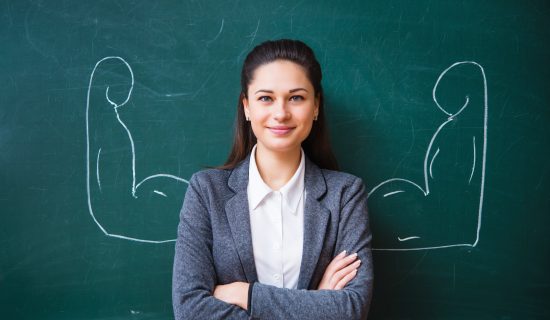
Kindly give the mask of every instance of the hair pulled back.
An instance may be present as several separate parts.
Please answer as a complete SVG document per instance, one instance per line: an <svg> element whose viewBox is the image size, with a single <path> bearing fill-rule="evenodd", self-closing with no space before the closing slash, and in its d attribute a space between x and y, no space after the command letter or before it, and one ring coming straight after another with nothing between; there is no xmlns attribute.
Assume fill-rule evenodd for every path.
<svg viewBox="0 0 550 320"><path fill-rule="evenodd" d="M321 68L311 48L299 40L282 39L273 41L266 41L255 47L247 56L243 64L241 75L241 92L238 99L233 144L231 151L224 165L219 168L226 169L234 168L238 163L246 158L257 141L250 124L245 117L243 99L248 97L247 92L255 71L260 66L279 60L286 60L300 65L305 71L307 77L313 86L315 95L319 102L319 111L317 121L314 121L309 135L302 143L302 147L308 158L321 168L338 170L338 166L330 144L329 136L325 120L324 101L323 89L321 84L322 76Z"/></svg>

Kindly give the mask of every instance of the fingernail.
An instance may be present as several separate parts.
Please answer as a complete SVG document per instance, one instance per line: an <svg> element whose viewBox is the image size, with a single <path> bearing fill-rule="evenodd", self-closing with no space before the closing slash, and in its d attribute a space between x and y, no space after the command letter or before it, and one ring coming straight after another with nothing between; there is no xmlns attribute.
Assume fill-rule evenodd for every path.
<svg viewBox="0 0 550 320"><path fill-rule="evenodd" d="M342 256L346 254L346 250L344 250L338 255L341 256Z"/></svg>
<svg viewBox="0 0 550 320"><path fill-rule="evenodd" d="M361 260L358 260L354 262L356 265L360 265L361 264Z"/></svg>

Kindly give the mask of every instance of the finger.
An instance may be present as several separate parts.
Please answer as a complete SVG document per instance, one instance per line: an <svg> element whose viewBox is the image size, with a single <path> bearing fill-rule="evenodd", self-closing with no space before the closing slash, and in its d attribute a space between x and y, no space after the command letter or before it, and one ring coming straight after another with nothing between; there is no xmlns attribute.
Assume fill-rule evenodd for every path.
<svg viewBox="0 0 550 320"><path fill-rule="evenodd" d="M339 279L343 278L343 277L359 267L361 263L361 260L358 260L356 261L335 273L335 277L336 277Z"/></svg>
<svg viewBox="0 0 550 320"><path fill-rule="evenodd" d="M335 290L339 290L344 288L356 275L358 271L359 270L355 269L353 271L349 273L338 282L334 288Z"/></svg>
<svg viewBox="0 0 550 320"><path fill-rule="evenodd" d="M344 250L343 251L333 258L333 259L329 264L325 270L325 275L330 275L339 269L336 268L336 263L346 257L347 250Z"/></svg>
<svg viewBox="0 0 550 320"><path fill-rule="evenodd" d="M326 269L331 268L331 271L334 273L347 266L357 259L357 253L354 253L340 260L336 261L334 261L334 264L330 265L328 265L330 266Z"/></svg>
<svg viewBox="0 0 550 320"><path fill-rule="evenodd" d="M342 259L346 257L347 252L348 251L344 250L341 252L336 256L334 258L332 261L332 262L341 260Z"/></svg>
<svg viewBox="0 0 550 320"><path fill-rule="evenodd" d="M344 250L333 259L326 269L320 284L319 288L328 289L333 289L334 283L337 283L333 279L335 273L341 269L345 267L350 263L358 257L356 253L346 256L346 250Z"/></svg>
<svg viewBox="0 0 550 320"><path fill-rule="evenodd" d="M360 266L362 260L358 260L353 263L335 273L332 279L331 278L331 283L335 285L337 283L347 275L352 272Z"/></svg>

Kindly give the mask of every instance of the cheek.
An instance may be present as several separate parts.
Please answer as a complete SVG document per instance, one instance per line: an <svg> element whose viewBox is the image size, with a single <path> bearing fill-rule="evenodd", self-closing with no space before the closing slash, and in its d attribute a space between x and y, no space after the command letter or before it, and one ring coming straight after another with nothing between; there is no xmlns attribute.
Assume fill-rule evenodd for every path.
<svg viewBox="0 0 550 320"><path fill-rule="evenodd" d="M251 108L250 112L251 120L254 123L260 123L265 122L268 118L269 120L269 112L267 112L267 110L268 109L256 107L258 108Z"/></svg>
<svg viewBox="0 0 550 320"><path fill-rule="evenodd" d="M302 109L298 111L295 113L295 117L304 123L310 123L313 121L314 109L312 108L308 108L306 109Z"/></svg>
<svg viewBox="0 0 550 320"><path fill-rule="evenodd" d="M309 112L304 112L299 114L301 115L296 115L296 117L299 117L300 129L300 135L304 138L306 138L309 134L312 128L313 124L313 114L308 111Z"/></svg>
<svg viewBox="0 0 550 320"><path fill-rule="evenodd" d="M252 129L252 130L256 136L261 133L269 119L269 114L260 108L255 108L250 110L250 122Z"/></svg>

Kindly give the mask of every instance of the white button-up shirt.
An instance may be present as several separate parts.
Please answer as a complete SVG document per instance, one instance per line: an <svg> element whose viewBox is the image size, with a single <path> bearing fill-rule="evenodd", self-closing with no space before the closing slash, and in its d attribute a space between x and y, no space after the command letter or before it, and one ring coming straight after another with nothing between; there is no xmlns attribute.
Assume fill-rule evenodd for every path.
<svg viewBox="0 0 550 320"><path fill-rule="evenodd" d="M258 279L260 283L278 287L296 289L298 281L302 257L303 243L303 227L305 192L304 187L305 161L303 149L301 153L301 161L298 168L290 180L281 188L277 192L265 184L258 170L255 158L256 145L254 146L250 157L248 189L247 190L249 207L254 258Z"/></svg>

